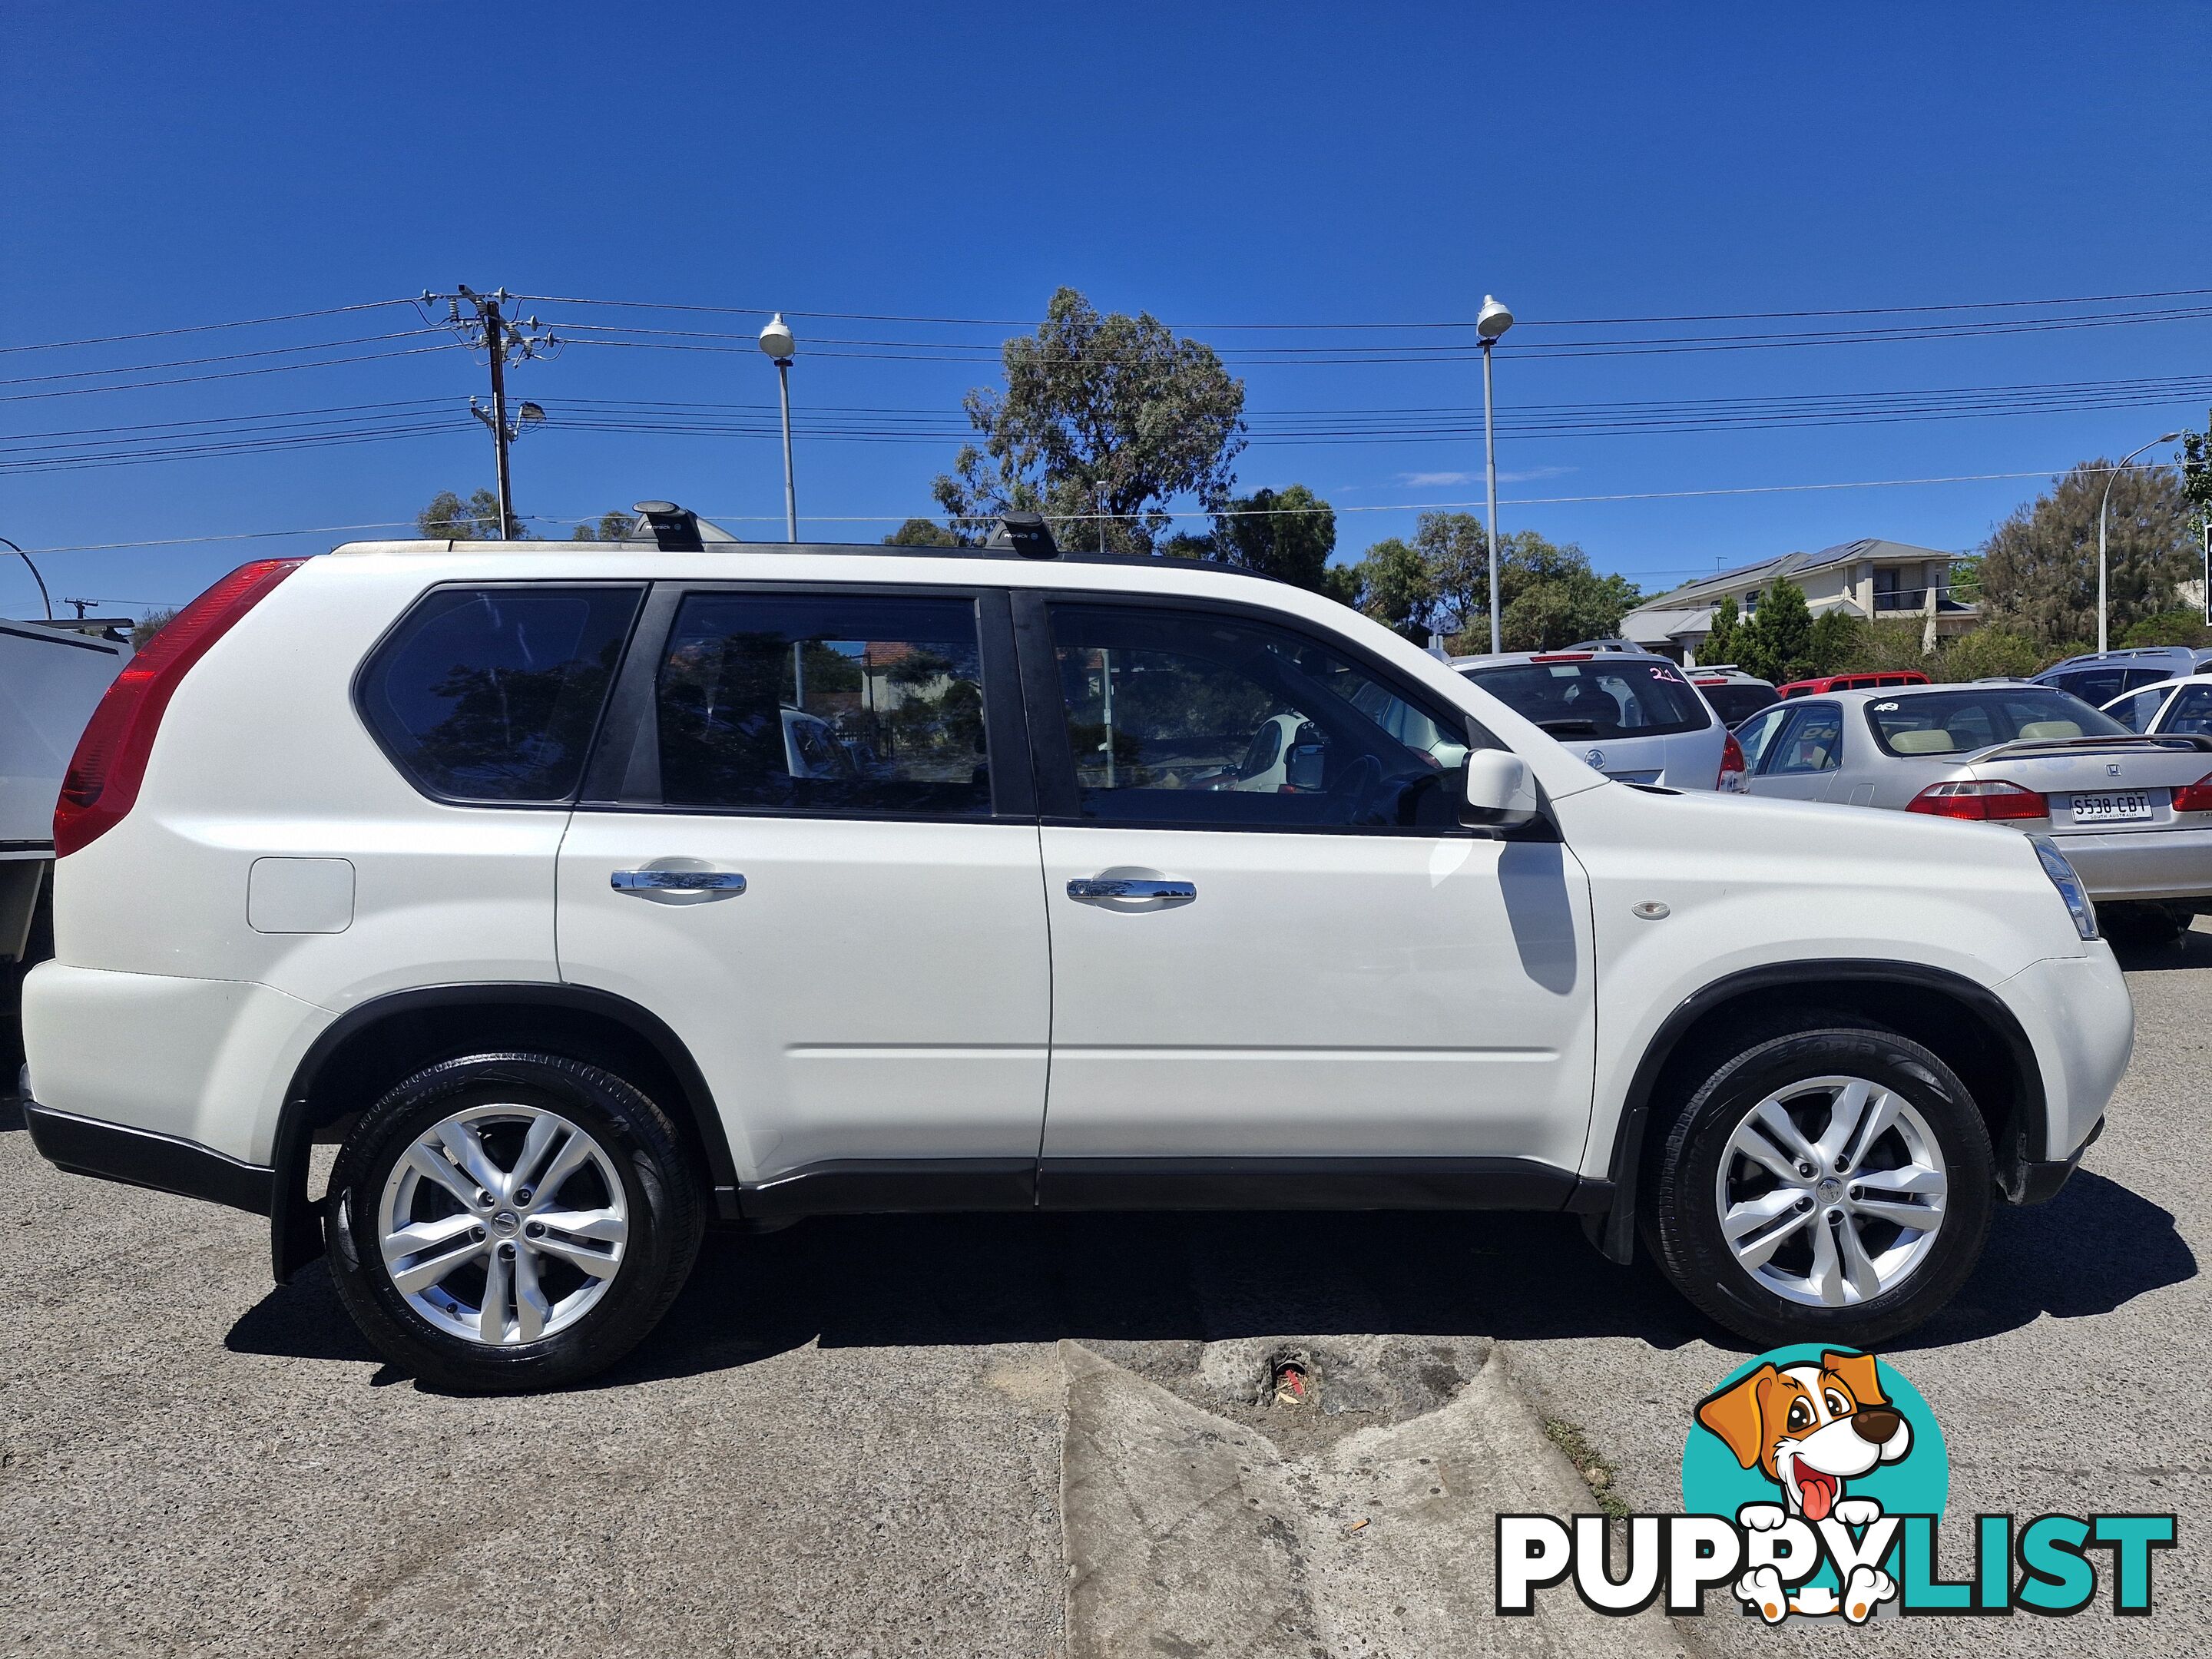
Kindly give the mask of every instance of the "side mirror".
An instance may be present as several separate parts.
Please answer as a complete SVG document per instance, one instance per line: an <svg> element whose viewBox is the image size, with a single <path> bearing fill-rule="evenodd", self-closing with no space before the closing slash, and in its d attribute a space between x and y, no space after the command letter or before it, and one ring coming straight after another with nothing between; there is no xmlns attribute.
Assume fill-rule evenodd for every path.
<svg viewBox="0 0 2212 1659"><path fill-rule="evenodd" d="M1537 803L1525 762L1507 750L1485 749L1468 754L1463 773L1462 821L1471 825L1510 828L1528 822L1536 813Z"/></svg>
<svg viewBox="0 0 2212 1659"><path fill-rule="evenodd" d="M1327 749L1319 742L1302 741L1294 743L1285 760L1285 781L1290 787L1303 793L1318 792L1324 787Z"/></svg>

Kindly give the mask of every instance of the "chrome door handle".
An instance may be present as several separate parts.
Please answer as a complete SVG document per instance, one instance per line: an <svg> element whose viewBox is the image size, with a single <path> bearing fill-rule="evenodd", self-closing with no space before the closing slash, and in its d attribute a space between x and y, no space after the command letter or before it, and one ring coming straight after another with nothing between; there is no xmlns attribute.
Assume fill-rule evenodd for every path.
<svg viewBox="0 0 2212 1659"><path fill-rule="evenodd" d="M1194 882L1169 879L1152 879L1102 877L1071 879L1066 885L1067 895L1073 899L1150 899L1192 902L1197 895Z"/></svg>
<svg viewBox="0 0 2212 1659"><path fill-rule="evenodd" d="M613 871L609 880L613 890L619 892L639 893L659 892L698 893L734 896L746 891L746 878L735 872L649 869Z"/></svg>

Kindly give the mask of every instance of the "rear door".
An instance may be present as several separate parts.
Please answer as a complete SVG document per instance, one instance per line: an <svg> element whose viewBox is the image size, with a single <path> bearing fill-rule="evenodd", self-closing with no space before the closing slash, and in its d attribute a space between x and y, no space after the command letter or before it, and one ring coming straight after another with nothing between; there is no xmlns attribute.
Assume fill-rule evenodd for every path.
<svg viewBox="0 0 2212 1659"><path fill-rule="evenodd" d="M1529 1160L1505 1167L1544 1186L1579 1160L1593 1086L1594 982L1587 880L1570 850L1555 840L1501 841L1460 826L1453 792L1468 731L1463 717L1398 685L1382 671L1286 619L1241 610L1069 598L1033 615L1020 632L1038 763L1054 994L1054 1058L1041 1191L1048 1205L1092 1175L1108 1186L1139 1159L1162 1181L1285 1179L1284 1158L1373 1179L1373 1158ZM1255 732L1293 715L1298 736L1280 784L1249 790L1239 773Z"/></svg>
<svg viewBox="0 0 2212 1659"><path fill-rule="evenodd" d="M1027 751L1003 594L975 590L657 585L559 858L557 929L562 976L627 997L666 1022L695 1058L715 1095L741 1182L806 1182L834 1208L839 1183L890 1208L1029 1202L1042 1115L1050 1009L1049 963Z"/></svg>

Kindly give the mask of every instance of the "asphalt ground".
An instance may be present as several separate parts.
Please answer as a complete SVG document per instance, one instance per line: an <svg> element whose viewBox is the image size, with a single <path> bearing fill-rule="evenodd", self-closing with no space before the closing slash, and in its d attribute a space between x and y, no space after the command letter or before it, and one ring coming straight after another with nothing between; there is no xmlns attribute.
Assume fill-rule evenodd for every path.
<svg viewBox="0 0 2212 1659"><path fill-rule="evenodd" d="M380 1364L355 1334L319 1267L272 1290L264 1226L246 1215L57 1173L34 1156L11 1109L0 1109L0 1650L40 1655L296 1654L1019 1656L1103 1650L1070 1577L1062 1476L1071 1429L1068 1344L1223 1421L1224 1444L1258 1431L1282 1454L1275 1486L1306 1504L1294 1567L1318 1623L1132 1648L1140 1654L1515 1652L1494 1620L1443 1650L1393 1595L1392 1512L1357 1530L1359 1434L1414 1470L1428 1418L1444 1433L1494 1349L1510 1354L1515 1388L1609 1472L1609 1490L1637 1509L1674 1509L1688 1410L1746 1352L1688 1310L1651 1270L1606 1265L1564 1218L1411 1215L887 1218L813 1222L765 1238L715 1237L663 1328L595 1384L556 1396L479 1401L430 1393ZM2212 932L2129 960L2141 1035L2106 1134L2058 1200L1998 1217L1983 1266L1950 1310L1887 1355L1927 1395L1949 1443L1952 1515L2177 1511L2181 1544L2157 1559L2157 1612L1768 1630L1723 1604L1673 1633L1711 1653L2212 1653L2204 1422L2212 1321L2198 1256L2211 1248L2212 1140L2199 1105L2212 1055ZM1289 1416L1261 1402L1261 1373L1285 1347L1312 1359L1322 1407ZM1357 1601L1368 1624L1328 1623L1328 1607Z"/></svg>

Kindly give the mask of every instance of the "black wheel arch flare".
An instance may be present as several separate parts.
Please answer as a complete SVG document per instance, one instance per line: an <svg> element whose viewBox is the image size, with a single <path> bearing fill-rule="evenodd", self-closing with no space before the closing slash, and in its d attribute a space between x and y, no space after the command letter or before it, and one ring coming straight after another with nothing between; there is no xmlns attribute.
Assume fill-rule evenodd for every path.
<svg viewBox="0 0 2212 1659"><path fill-rule="evenodd" d="M1690 994L1669 1014L1638 1061L1615 1124L1610 1164L1611 1207L1583 1217L1584 1231L1605 1255L1624 1266L1633 1260L1641 1178L1653 1103L1676 1075L1722 1041L1732 1024L1752 1013L1792 1003L1856 1013L1888 1025L1942 1055L1969 1086L1989 1127L2001 1184L2011 1196L2022 1167L2045 1160L2046 1103L2041 1069L2027 1034L2003 1000L1987 987L1954 971L1917 963L1874 958L1806 959L1763 965L1728 975Z"/></svg>
<svg viewBox="0 0 2212 1659"><path fill-rule="evenodd" d="M628 1079L653 1093L702 1158L717 1218L738 1218L735 1165L710 1088L682 1040L660 1018L628 999L591 987L550 981L457 983L411 988L374 998L343 1013L318 1036L295 1068L286 1093L274 1143L270 1206L272 1271L281 1284L325 1252L319 1203L307 1195L310 1158L317 1131L365 1106L386 1088L424 1066L474 1050L529 1042L620 1070L624 1053L658 1075ZM463 1035L481 1024L479 1037Z"/></svg>

